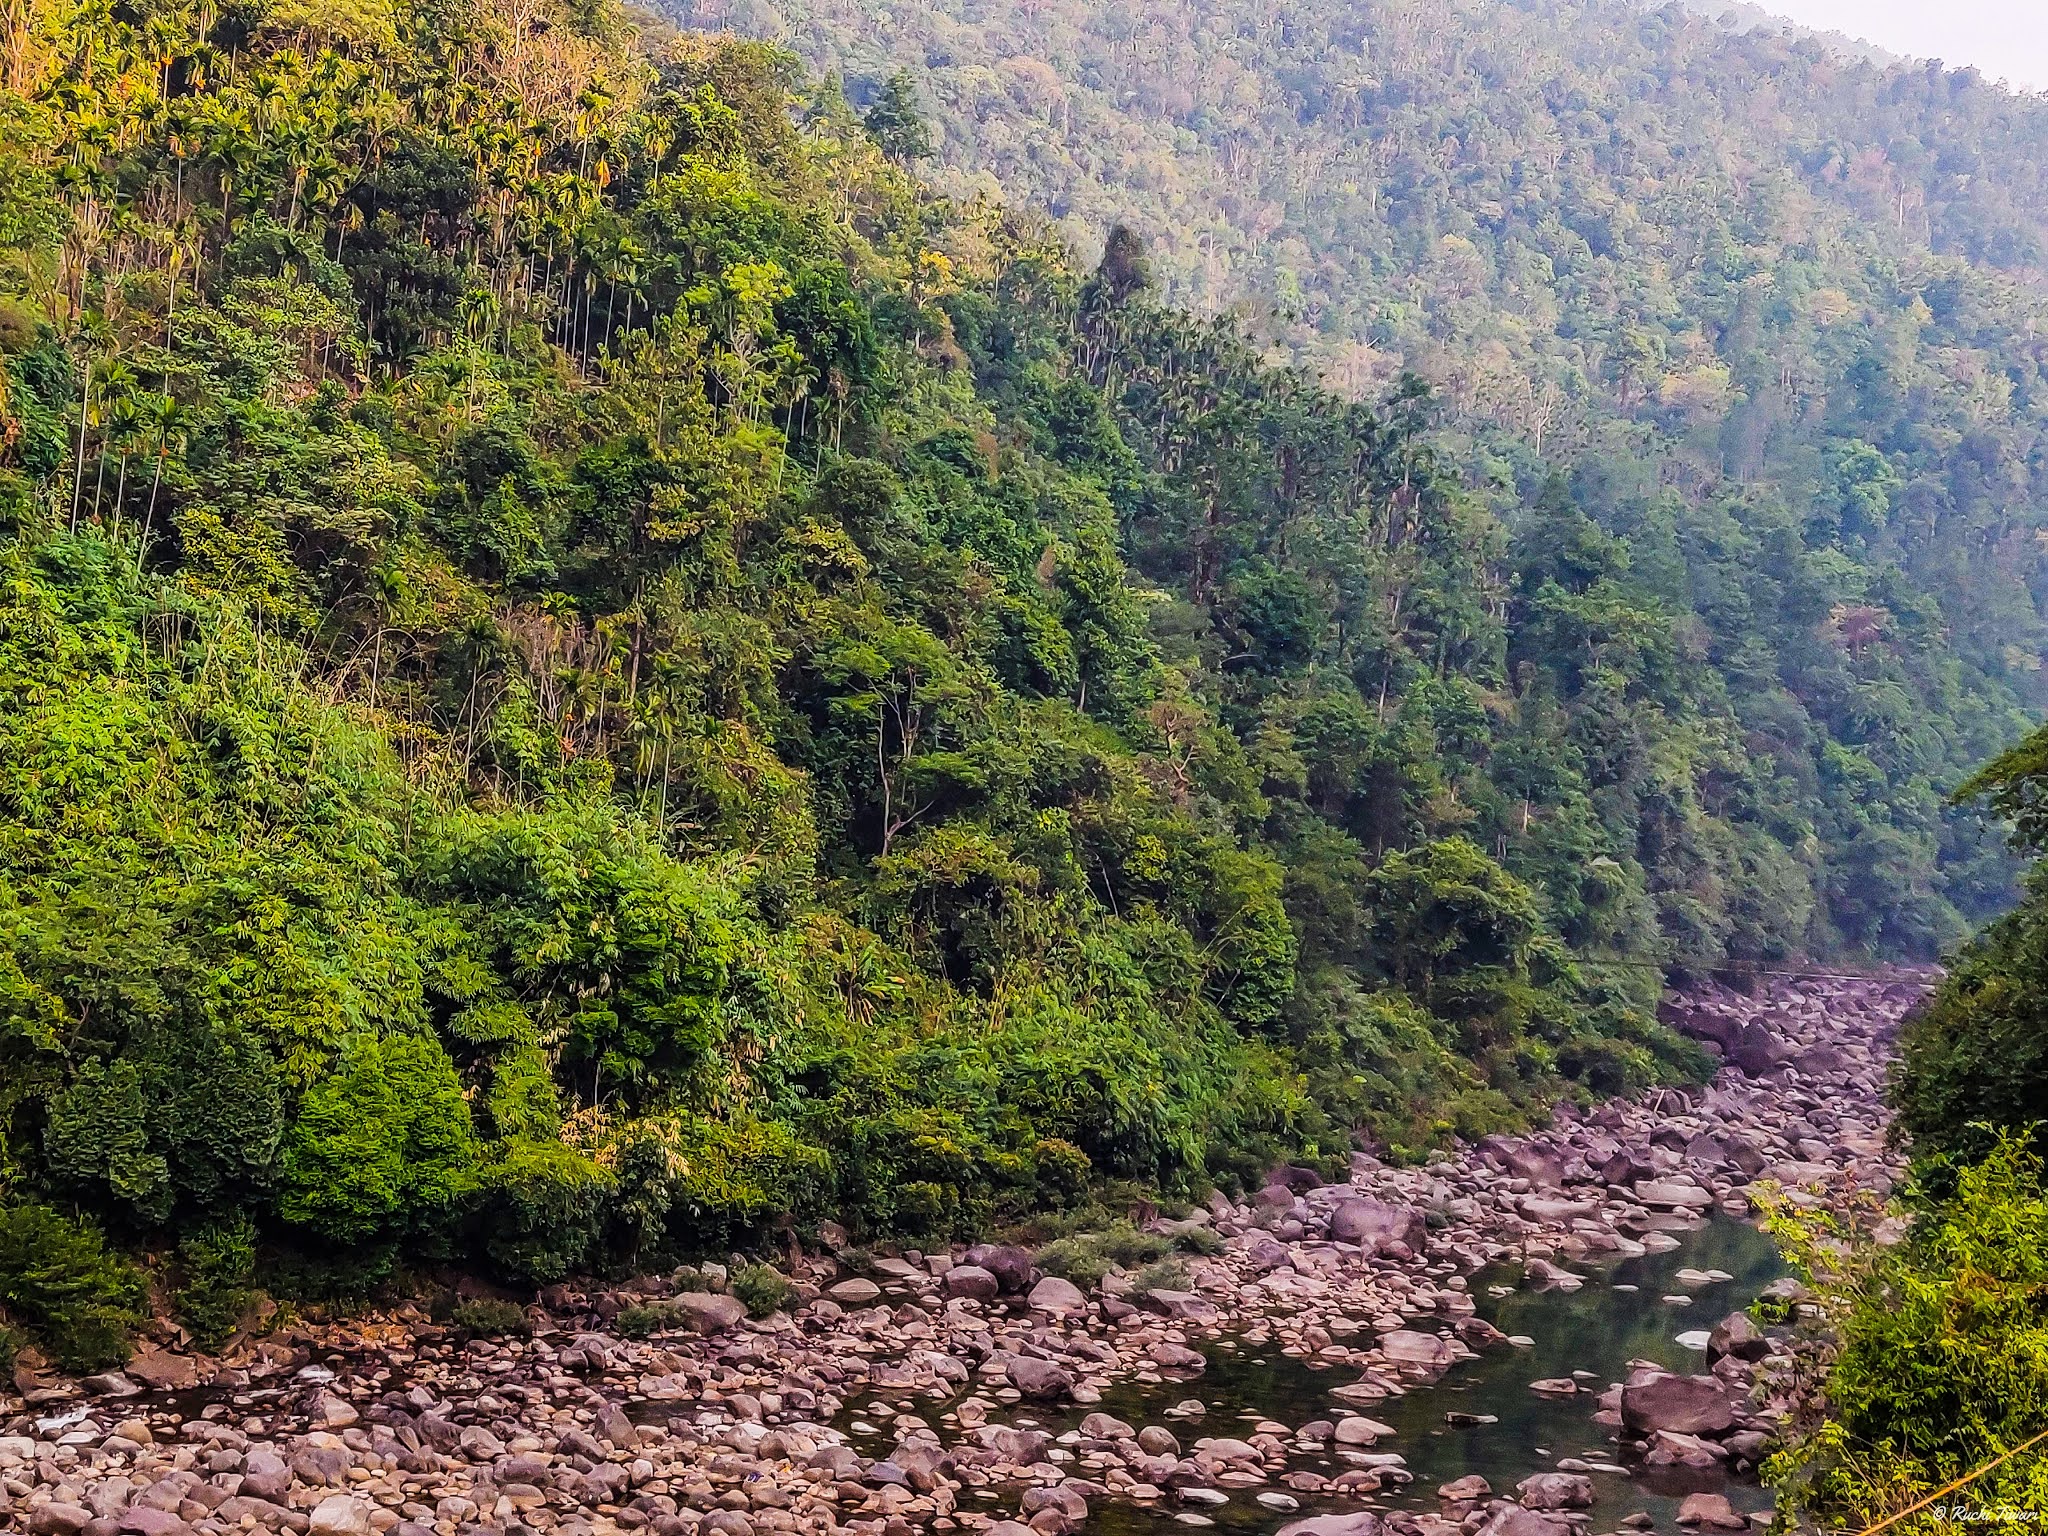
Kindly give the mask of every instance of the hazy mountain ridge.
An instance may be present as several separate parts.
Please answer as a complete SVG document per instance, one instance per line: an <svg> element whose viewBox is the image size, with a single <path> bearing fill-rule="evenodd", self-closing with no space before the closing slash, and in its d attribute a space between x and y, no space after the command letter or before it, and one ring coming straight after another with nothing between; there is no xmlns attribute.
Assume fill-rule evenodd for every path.
<svg viewBox="0 0 2048 1536"><path fill-rule="evenodd" d="M1831 52L1846 60L1859 61L1880 68L1911 64L1912 58L1839 30L1816 28L1745 0L1679 0L1686 10L1733 32L1760 31L1815 39Z"/></svg>

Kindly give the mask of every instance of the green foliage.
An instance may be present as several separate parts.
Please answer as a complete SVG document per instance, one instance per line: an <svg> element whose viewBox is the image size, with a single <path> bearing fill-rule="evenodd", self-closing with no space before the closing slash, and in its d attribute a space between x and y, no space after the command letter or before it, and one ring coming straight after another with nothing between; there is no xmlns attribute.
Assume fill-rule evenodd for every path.
<svg viewBox="0 0 2048 1536"><path fill-rule="evenodd" d="M1071 400L1072 360L1034 351L1012 320L949 310L978 364L998 366L1061 459L1111 489L1139 572L1201 610L1190 632L1225 694L1337 693L1348 676L1381 726L1417 679L1459 673L1482 684L1489 721L1409 802L1531 881L1572 938L1632 954L1653 935L1666 957L1694 965L1842 950L1930 956L2011 900L2012 863L1944 793L2042 713L2041 445L2048 431L2031 275L2048 235L2042 108L1972 73L1848 55L1793 28L1726 28L1704 11L1479 0L1433 21L1420 42L1408 0L1300 0L1280 25L1254 0L1149 15L1136 41L1122 11L1065 0L835 9L789 0L745 13L824 68L915 75L949 181L1058 211L1061 236L1104 253L1092 281L1043 285L1087 332L1080 372L1103 391L1127 461L1096 448ZM1330 405L1245 385L1257 359L1276 355L1358 402L1412 369L1438 391L1434 454L1490 517L1464 524L1484 579L1446 582L1429 517L1410 531L1325 488L1361 462ZM1250 315L1254 354L1218 348L1175 310ZM1506 666L1472 666L1470 645L1505 618ZM1589 914L1578 891L1597 858L1620 876ZM1243 739L1278 724L1247 699L1229 717ZM1390 426L1423 413L1413 398L1378 415ZM1352 829L1373 850L1414 836ZM1876 769L1839 775L1837 749Z"/></svg>
<svg viewBox="0 0 2048 1536"><path fill-rule="evenodd" d="M139 1271L123 1257L109 1250L100 1231L35 1202L0 1205L0 1305L60 1367L73 1370L99 1369L128 1358L127 1332L141 1323L145 1284Z"/></svg>
<svg viewBox="0 0 2048 1536"><path fill-rule="evenodd" d="M1134 1293L1143 1294L1158 1290L1187 1291L1192 1284L1191 1274L1186 1264L1177 1258L1166 1258L1150 1264L1141 1269L1132 1277L1131 1288Z"/></svg>
<svg viewBox="0 0 2048 1536"><path fill-rule="evenodd" d="M489 1175L491 1202L485 1221L484 1250L504 1271L540 1283L554 1282L586 1260L601 1230L616 1180L577 1151L560 1143L516 1140L508 1143Z"/></svg>
<svg viewBox="0 0 2048 1536"><path fill-rule="evenodd" d="M447 1320L450 1326L481 1337L525 1337L530 1335L532 1324L524 1309L514 1302L487 1297L474 1297L457 1301L448 1311Z"/></svg>
<svg viewBox="0 0 2048 1536"><path fill-rule="evenodd" d="M905 164L930 156L933 152L931 135L917 104L915 85L907 73L898 70L883 84L863 118L864 125L882 151L892 159Z"/></svg>
<svg viewBox="0 0 2048 1536"><path fill-rule="evenodd" d="M612 1320L611 1329L622 1337L630 1339L645 1339L657 1332L683 1326L687 1320L673 1304L657 1302L635 1304L622 1309Z"/></svg>
<svg viewBox="0 0 2048 1536"><path fill-rule="evenodd" d="M2048 1131L2042 1130L2043 1105L2048 1103L2048 987L2048 864L2040 860L2048 827L2042 818L2043 784L2048 781L2048 730L2040 730L1990 764L1957 793L1988 796L1998 813L2012 820L2015 844L2036 855L2017 908L1984 929L1955 955L1933 996L1909 1017L1902 1031L1890 1090L1899 1126L1908 1134L1930 1180L1946 1179L1950 1162L1984 1157L2005 1135L2031 1135L2037 1152L2048 1151Z"/></svg>
<svg viewBox="0 0 2048 1536"><path fill-rule="evenodd" d="M344 1045L332 1070L309 1085L280 1156L278 1213L336 1245L442 1227L455 1219L482 1184L478 1150L459 1079L440 1044L427 1038L362 1036ZM525 1188L521 1183L514 1207L523 1216Z"/></svg>
<svg viewBox="0 0 2048 1536"><path fill-rule="evenodd" d="M1156 1234L1142 1233L1125 1220L1103 1230L1064 1237L1038 1250L1033 1261L1043 1270L1089 1288L1098 1283L1114 1266L1127 1270L1141 1270L1166 1258L1175 1247L1171 1241Z"/></svg>
<svg viewBox="0 0 2048 1536"><path fill-rule="evenodd" d="M729 1292L746 1306L749 1316L757 1319L764 1319L787 1307L794 1298L795 1292L787 1278L769 1264L747 1264L734 1271L729 1280Z"/></svg>
<svg viewBox="0 0 2048 1536"><path fill-rule="evenodd" d="M1767 1468L1784 1513L1831 1527L1859 1528L1906 1509L1938 1488L2031 1439L2048 1419L2048 1325L2040 1301L2048 1285L2048 1200L2039 1159L2010 1135L1996 1142L1984 1160L1959 1172L1950 1199L1921 1211L1910 1238L1896 1249L1849 1248L1788 1214L1777 1221L1816 1279L1840 1345L1824 1386L1828 1418L1792 1442ZM2041 1509L2048 1498L2048 1460L2022 1455L1973 1482L1967 1500L1972 1508ZM1906 1521L1900 1529L1931 1531L1945 1526L1932 1512Z"/></svg>
<svg viewBox="0 0 2048 1536"><path fill-rule="evenodd" d="M215 1350L231 1336L256 1295L253 1285L256 1255L256 1232L250 1217L240 1212L215 1220L184 1235L179 1242L173 1304L179 1319L202 1349Z"/></svg>
<svg viewBox="0 0 2048 1536"><path fill-rule="evenodd" d="M1687 445L1675 476L1645 446L1563 431L1576 464L1474 428L1483 388L1325 387L1237 320L1198 322L1164 302L1179 259L1120 229L1092 275L1028 209L958 205L907 168L926 151L911 78L854 93L805 82L792 59L730 38L671 38L657 60L609 4L544 5L531 28L480 31L439 7L144 17L36 0L0 107L0 1163L30 1199L73 1202L128 1242L188 1241L189 1306L213 1329L256 1241L270 1282L360 1296L416 1262L480 1262L519 1284L647 1268L834 1218L867 1243L942 1240L1057 1214L1043 1235L1100 1227L1136 1201L1257 1178L1276 1157L1336 1165L1362 1132L1401 1157L1592 1096L1705 1072L1654 1017L1656 967L1876 947L1925 950L1996 900L2004 870L1934 788L2012 733L2035 631L2024 520L1972 481L1944 515L2008 565L1941 564L1919 538L1939 500L1905 402L1934 386L1884 371L1914 343L1828 354L1828 406L1890 423L1869 440L1822 423L1777 424L1809 450L1795 473L1676 422L1720 397L1708 337L1748 332L1741 307L1766 291L1741 259L1664 253L1695 340L1632 288L1619 352L1581 325L1571 358L1597 374L1610 354L1666 370L1630 407ZM1620 292L1574 263L1583 232L1548 223L1515 292ZM1478 219L1381 252L1374 270L1473 268ZM1952 369L1985 382L1972 422L2003 411L1999 366L1959 320ZM1171 1263L1149 1238L1075 1239L1071 1262ZM1869 311L1912 315L1903 274L1858 288ZM1781 285L1788 312L1820 302L1809 277Z"/></svg>

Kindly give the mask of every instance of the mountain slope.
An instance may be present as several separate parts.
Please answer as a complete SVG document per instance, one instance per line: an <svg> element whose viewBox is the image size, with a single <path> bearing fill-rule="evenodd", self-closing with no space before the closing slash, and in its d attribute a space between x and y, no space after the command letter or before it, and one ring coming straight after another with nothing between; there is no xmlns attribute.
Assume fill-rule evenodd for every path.
<svg viewBox="0 0 2048 1536"><path fill-rule="evenodd" d="M1705 1075L1708 1061L1654 1018L1665 968L1929 949L1999 891L2005 864L1941 808L1949 769L2018 731L2024 680L1927 596L1948 569L1985 633L2011 626L2026 524L1920 553L1914 440L1940 454L1935 405L1874 361L1854 375L1899 442L1815 446L1831 501L1686 477L1685 443L1557 467L1408 380L1364 404L1277 360L1258 335L1174 306L1128 230L1077 269L1039 211L947 202L901 164L917 137L900 100L871 119L758 43L662 34L621 9L499 1L137 14L38 0L11 33L0 144L0 1217L54 1254L81 1243L62 1206L197 1273L260 1247L365 1281L395 1262L448 1254L530 1280L705 1251L829 1217L883 1238L930 1240L1093 1200L1257 1178L1280 1156L1336 1165L1362 1139L1400 1157L1539 1117L1550 1103ZM0 1273L0 1310L40 1317L14 1289L68 1259ZM1987 425L1974 473L1997 474L2010 410ZM108 1314L53 1347L102 1353Z"/></svg>
<svg viewBox="0 0 2048 1536"><path fill-rule="evenodd" d="M906 68L933 118L942 184L1052 208L1066 237L1091 258L1112 224L1137 230L1168 301L1244 314L1261 341L1353 397L1375 397L1406 367L1434 383L1450 410L1438 441L1469 487L1511 525L1523 522L1555 471L1567 475L1574 503L1635 551L1637 571L1720 676L1735 735L1837 804L1838 835L1873 838L1864 866L1821 903L1905 878L1924 911L1890 939L1846 909L1800 943L1937 942L2011 898L2009 860L1939 797L2041 710L2048 393L2038 269L2048 217L2048 107L1959 74L1842 60L1808 36L1730 32L1682 11L1599 3L1296 3L887 5L825 0L696 0L684 21L741 25L785 41L864 100L887 73ZM1848 621L1899 664L1857 689L1829 676L1812 641Z"/></svg>

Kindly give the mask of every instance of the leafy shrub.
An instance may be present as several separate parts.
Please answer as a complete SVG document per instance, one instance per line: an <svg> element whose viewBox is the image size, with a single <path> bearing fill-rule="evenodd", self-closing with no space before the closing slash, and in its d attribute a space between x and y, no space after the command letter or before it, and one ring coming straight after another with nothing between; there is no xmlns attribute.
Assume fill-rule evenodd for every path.
<svg viewBox="0 0 2048 1536"><path fill-rule="evenodd" d="M0 1304L65 1369L97 1369L127 1358L129 1332L143 1321L144 1278L124 1257L108 1250L101 1233L48 1207L32 1203L0 1208Z"/></svg>
<svg viewBox="0 0 2048 1536"><path fill-rule="evenodd" d="M750 1316L756 1319L766 1318L788 1305L794 1293L792 1283L770 1264L750 1264L740 1268L730 1277L728 1289L730 1294L745 1304Z"/></svg>
<svg viewBox="0 0 2048 1536"><path fill-rule="evenodd" d="M612 1327L620 1336L631 1339L644 1339L657 1332L680 1326L683 1320L680 1310L673 1303L647 1302L626 1307L613 1319Z"/></svg>
<svg viewBox="0 0 2048 1536"><path fill-rule="evenodd" d="M1086 1154L1070 1142L1056 1138L1040 1139L1032 1149L1036 1189L1040 1199L1048 1206L1065 1209L1074 1206L1086 1197L1092 1166Z"/></svg>
<svg viewBox="0 0 2048 1536"><path fill-rule="evenodd" d="M1132 1271L1165 1258L1173 1249L1173 1242L1163 1235L1141 1232L1126 1219L1100 1231L1065 1237L1045 1246L1034 1256L1038 1267L1084 1286L1094 1286L1114 1267Z"/></svg>
<svg viewBox="0 0 2048 1536"><path fill-rule="evenodd" d="M1135 1275L1131 1289L1139 1294L1162 1290L1187 1291L1192 1283L1192 1276L1185 1263L1177 1259L1169 1258L1147 1266Z"/></svg>
<svg viewBox="0 0 2048 1536"><path fill-rule="evenodd" d="M1038 1250L1034 1257L1036 1265L1050 1274L1065 1278L1083 1287L1090 1287L1098 1283L1109 1272L1110 1262L1088 1237L1071 1237L1058 1240Z"/></svg>
<svg viewBox="0 0 2048 1536"><path fill-rule="evenodd" d="M558 1142L516 1140L508 1144L492 1176L495 1196L484 1245L492 1260L509 1274L544 1284L558 1280L586 1258L598 1236L615 1184L610 1174L577 1151Z"/></svg>
<svg viewBox="0 0 2048 1536"><path fill-rule="evenodd" d="M181 1321L202 1348L215 1349L230 1336L255 1295L251 1285L255 1262L255 1230L247 1215L237 1214L204 1224L181 1239L178 1252L178 1283L172 1301Z"/></svg>
<svg viewBox="0 0 2048 1536"><path fill-rule="evenodd" d="M448 1322L452 1326L483 1337L530 1336L532 1330L531 1321L523 1308L513 1302L496 1298L478 1297L458 1301L448 1311Z"/></svg>
<svg viewBox="0 0 2048 1536"><path fill-rule="evenodd" d="M2007 1134L1982 1164L1954 1170L1955 1198L1921 1211L1907 1242L1894 1248L1844 1243L1839 1221L1786 1208L1773 1214L1772 1229L1807 1274L1840 1343L1824 1386L1829 1418L1797 1439L1766 1466L1782 1508L1824 1528L1862 1529L2040 1432L2048 1413L2048 1198L2041 1161L2019 1134ZM2048 1509L2048 1459L2033 1455L2009 1462L1971 1485L1973 1508Z"/></svg>
<svg viewBox="0 0 2048 1536"><path fill-rule="evenodd" d="M1189 1225L1176 1232L1173 1238L1174 1247L1180 1251L1202 1256L1214 1256L1223 1252L1225 1247L1224 1239L1213 1229L1205 1226Z"/></svg>
<svg viewBox="0 0 2048 1536"><path fill-rule="evenodd" d="M444 1225L479 1187L478 1152L463 1087L442 1047L428 1036L361 1036L348 1041L330 1070L307 1090L285 1141L281 1159L280 1215L331 1242L344 1245L395 1232L429 1230Z"/></svg>
<svg viewBox="0 0 2048 1536"><path fill-rule="evenodd" d="M398 1249L391 1241L367 1241L339 1251L316 1251L287 1247L263 1254L259 1275L260 1287L276 1298L345 1311L364 1309L391 1288L401 1272Z"/></svg>

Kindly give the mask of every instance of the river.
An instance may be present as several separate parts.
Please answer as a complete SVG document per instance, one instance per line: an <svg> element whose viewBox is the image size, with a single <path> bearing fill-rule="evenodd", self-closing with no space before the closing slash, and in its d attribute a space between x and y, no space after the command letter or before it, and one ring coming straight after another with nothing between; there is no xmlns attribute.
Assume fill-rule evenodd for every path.
<svg viewBox="0 0 2048 1536"><path fill-rule="evenodd" d="M1438 1383L1373 1406L1371 1414L1397 1431L1373 1450L1401 1454L1416 1479L1405 1491L1368 1502L1298 1495L1299 1511L1263 1507L1249 1490L1234 1490L1229 1502L1196 1515L1168 1499L1147 1505L1118 1500L1094 1508L1087 1529L1103 1536L1166 1536L1200 1520L1232 1536L1258 1536L1306 1514L1370 1508L1440 1510L1437 1487L1476 1472L1499 1494L1565 1460L1623 1469L1594 1473L1593 1528L1611 1530L1622 1517L1640 1512L1670 1531L1682 1498L1691 1492L1721 1491L1739 1513L1769 1511L1771 1498L1755 1481L1712 1471L1644 1467L1620 1456L1610 1431L1593 1422L1597 1393L1627 1376L1633 1361L1650 1361L1682 1373L1704 1371L1705 1355L1678 1341L1751 1304L1765 1286L1788 1271L1773 1242L1752 1224L1716 1215L1673 1251L1591 1267L1579 1291L1524 1285L1514 1266L1481 1271L1471 1281L1480 1316L1527 1345L1494 1348L1453 1366ZM1261 1420L1297 1427L1334 1413L1329 1391L1352 1375L1226 1336L1206 1343L1210 1366L1201 1377L1152 1385L1121 1383L1091 1407L1136 1424L1167 1422L1186 1443L1199 1435L1242 1436ZM865 1454L886 1455L895 1437L858 1404L840 1420ZM1074 1408L1062 1413L1020 1414L1012 1422L1060 1433L1074 1432L1084 1413ZM1564 1398L1532 1392L1529 1383L1571 1376L1591 1372L1582 1393ZM1292 1465L1333 1474L1346 1470L1341 1451L1328 1458L1295 1457ZM1726 1273L1733 1278L1686 1290L1675 1277L1683 1270ZM1192 1397L1207 1409L1199 1420L1173 1421L1165 1411ZM1458 1427L1446 1420L1453 1413L1495 1420ZM1685 1305L1665 1299L1690 1294Z"/></svg>

